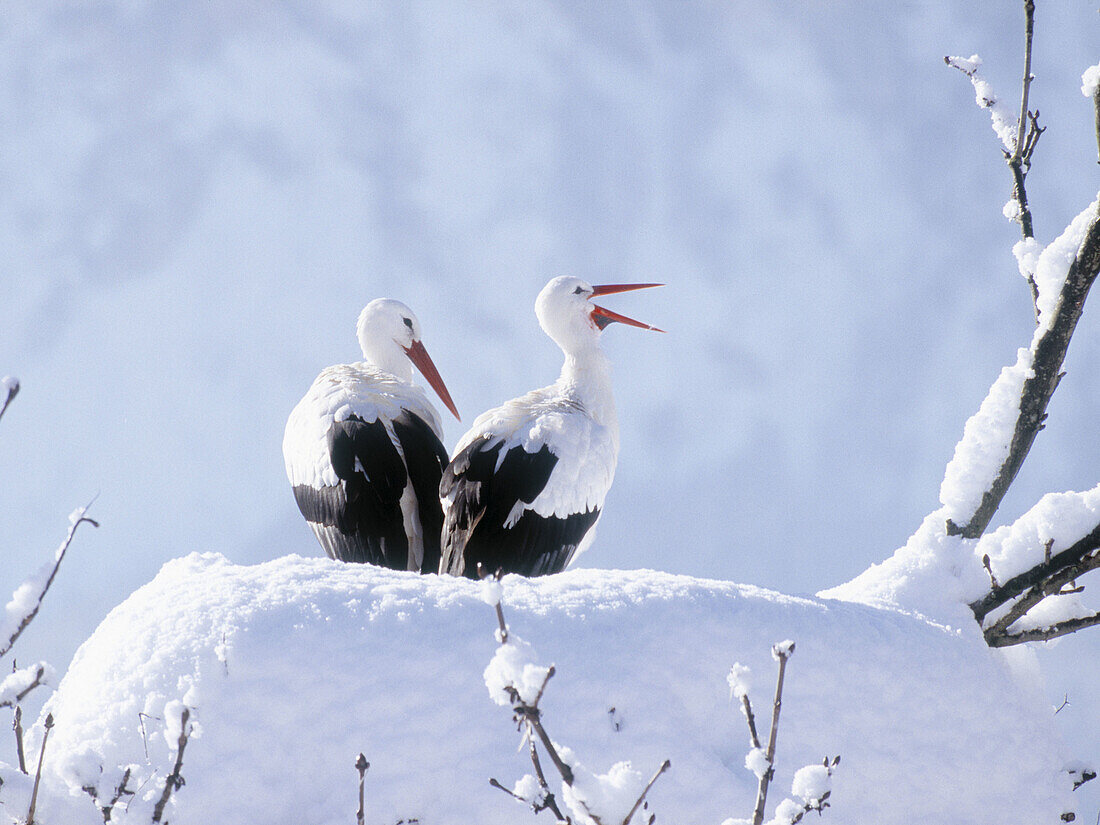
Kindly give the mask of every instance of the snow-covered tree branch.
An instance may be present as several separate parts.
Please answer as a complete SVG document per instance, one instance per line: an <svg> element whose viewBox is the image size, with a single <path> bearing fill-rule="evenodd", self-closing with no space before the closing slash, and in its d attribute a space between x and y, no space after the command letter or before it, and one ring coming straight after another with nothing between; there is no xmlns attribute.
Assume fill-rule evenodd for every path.
<svg viewBox="0 0 1100 825"><path fill-rule="evenodd" d="M502 605L503 588L498 574L483 579L483 600L495 609L498 622L497 639L500 645L483 675L493 701L513 709L513 718L524 737L535 773L526 775L510 790L494 778L489 783L530 807L536 813L550 809L558 822L597 825L629 825L656 781L671 765L667 758L647 780L627 762L617 762L603 775L594 774L579 763L571 750L554 742L543 725L540 704L548 683L555 673L555 667L535 664L532 646L510 632L504 619ZM570 814L566 816L551 790L539 757L536 738L561 777L561 799Z"/></svg>
<svg viewBox="0 0 1100 825"><path fill-rule="evenodd" d="M1042 128L1038 126L1038 112L1028 111L1035 6L1032 0L1025 0L1025 52L1020 111L1013 121L987 82L979 75L980 58L946 58L946 62L970 76L979 105L988 109L1013 177L1013 199L1004 213L1020 222L1023 238L1014 248L1020 271L1031 286L1038 326L1028 348L1019 350L1016 364L1004 369L977 413L970 420L946 472L940 495L946 518L946 535L971 540L981 539L1024 462L1038 433L1046 424L1048 404L1064 374L1061 367L1090 289L1100 270L1100 197L1083 210L1055 241L1043 248L1035 239L1031 211L1023 184ZM983 627L988 643L995 646L1052 638L1100 623L1100 614L1068 615L1062 614L1039 627L1019 627L1020 620L1048 597L1071 595L1064 588L1100 564L1096 553L1100 535L1100 513L1089 526L1053 555L1049 541L1030 547L1030 565L1022 569L1016 553L1004 582L998 582L990 557L997 558L997 552L985 552L980 541L978 553L990 575L990 590L969 604L979 622L992 621ZM1100 106L1098 66L1084 74L1082 91L1097 108L1097 139L1100 146ZM994 616L994 611L1012 602L1011 607Z"/></svg>
<svg viewBox="0 0 1100 825"><path fill-rule="evenodd" d="M727 677L732 696L738 700L749 731L750 750L745 760L745 766L755 774L758 780L757 798L751 818L747 820L727 819L722 825L763 825L768 789L774 778L776 743L786 666L795 649L794 641L786 640L772 646L772 656L778 663L778 669L769 736L767 747L762 747L757 731L755 716L749 695L751 670L738 662L733 665ZM831 776L841 760L839 756L830 760L827 756L820 766L808 765L796 772L791 791L800 801L788 798L780 802L769 825L792 825L801 821L806 813L814 811L820 814L828 807L831 794Z"/></svg>

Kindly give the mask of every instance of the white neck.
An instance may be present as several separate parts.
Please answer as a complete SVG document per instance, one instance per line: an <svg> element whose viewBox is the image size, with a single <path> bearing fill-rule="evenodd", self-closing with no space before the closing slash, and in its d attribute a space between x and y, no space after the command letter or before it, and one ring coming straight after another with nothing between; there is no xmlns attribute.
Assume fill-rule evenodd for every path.
<svg viewBox="0 0 1100 825"><path fill-rule="evenodd" d="M599 345L597 338L590 345L565 354L565 359L558 382L565 394L579 402L598 423L617 431L617 419L612 389L610 362Z"/></svg>
<svg viewBox="0 0 1100 825"><path fill-rule="evenodd" d="M375 337L361 337L360 341L365 361L407 383L413 383L413 364L401 346L391 339Z"/></svg>

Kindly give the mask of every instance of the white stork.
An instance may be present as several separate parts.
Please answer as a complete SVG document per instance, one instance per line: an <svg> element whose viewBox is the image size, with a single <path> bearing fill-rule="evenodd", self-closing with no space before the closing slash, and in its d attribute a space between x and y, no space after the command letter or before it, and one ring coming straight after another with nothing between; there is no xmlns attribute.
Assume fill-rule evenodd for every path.
<svg viewBox="0 0 1100 825"><path fill-rule="evenodd" d="M478 562L490 571L501 570L531 576L560 572L591 543L603 504L613 479L619 446L618 426L612 394L610 364L600 345L601 331L613 321L656 331L662 331L589 302L595 296L657 286L653 284L592 285L578 278L565 276L552 279L536 298L535 310L541 327L565 353L564 365L557 381L481 414L457 446L440 486L444 515L441 572L476 577Z"/></svg>
<svg viewBox="0 0 1100 825"><path fill-rule="evenodd" d="M415 315L401 301L377 298L361 311L356 330L364 358L362 362L331 366L323 370L289 416L282 443L286 468L298 506L329 557L346 562L363 562L404 570L436 572L439 563L442 516L437 489L447 461L438 415L422 389L412 383L414 364L456 418L460 418L451 397L421 341L421 327Z"/></svg>

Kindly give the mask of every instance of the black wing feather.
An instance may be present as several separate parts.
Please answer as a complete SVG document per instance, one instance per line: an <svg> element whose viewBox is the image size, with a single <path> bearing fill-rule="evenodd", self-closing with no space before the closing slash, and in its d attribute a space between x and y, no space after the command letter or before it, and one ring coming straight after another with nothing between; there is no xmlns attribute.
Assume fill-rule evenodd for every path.
<svg viewBox="0 0 1100 825"><path fill-rule="evenodd" d="M496 468L503 442L486 436L473 442L456 456L444 472L440 489L441 497L454 496L444 525L441 572L476 578L478 562L490 571L501 570L531 576L560 572L567 565L580 541L598 518L598 508L564 517L542 516L526 510L515 524L505 528L505 522L517 502L531 503L547 485L558 459L545 443L537 453L529 453L520 446L511 448Z"/></svg>
<svg viewBox="0 0 1100 825"><path fill-rule="evenodd" d="M405 466L382 421L367 422L355 415L344 421L334 422L328 433L329 459L341 485L318 490L305 484L294 487L295 497L304 516L310 522L330 557L347 562L364 562L396 569L407 569L408 544L399 500L409 477Z"/></svg>
<svg viewBox="0 0 1100 825"><path fill-rule="evenodd" d="M430 573L437 572L440 563L441 549L440 545L443 515L439 497L439 488L443 472L448 463L448 456L445 448L428 424L406 409L393 423L394 432L400 442L410 480L417 499L419 517L423 536L423 555L421 572Z"/></svg>

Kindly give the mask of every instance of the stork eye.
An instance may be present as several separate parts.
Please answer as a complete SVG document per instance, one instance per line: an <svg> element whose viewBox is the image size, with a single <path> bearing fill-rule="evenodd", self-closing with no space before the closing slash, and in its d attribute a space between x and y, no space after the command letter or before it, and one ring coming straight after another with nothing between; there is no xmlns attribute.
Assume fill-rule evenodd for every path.
<svg viewBox="0 0 1100 825"><path fill-rule="evenodd" d="M583 294L584 290L583 287L578 286L575 290L573 294Z"/></svg>
<svg viewBox="0 0 1100 825"><path fill-rule="evenodd" d="M411 330L413 329L413 324L410 318L403 318L403 321L410 331Z"/></svg>

